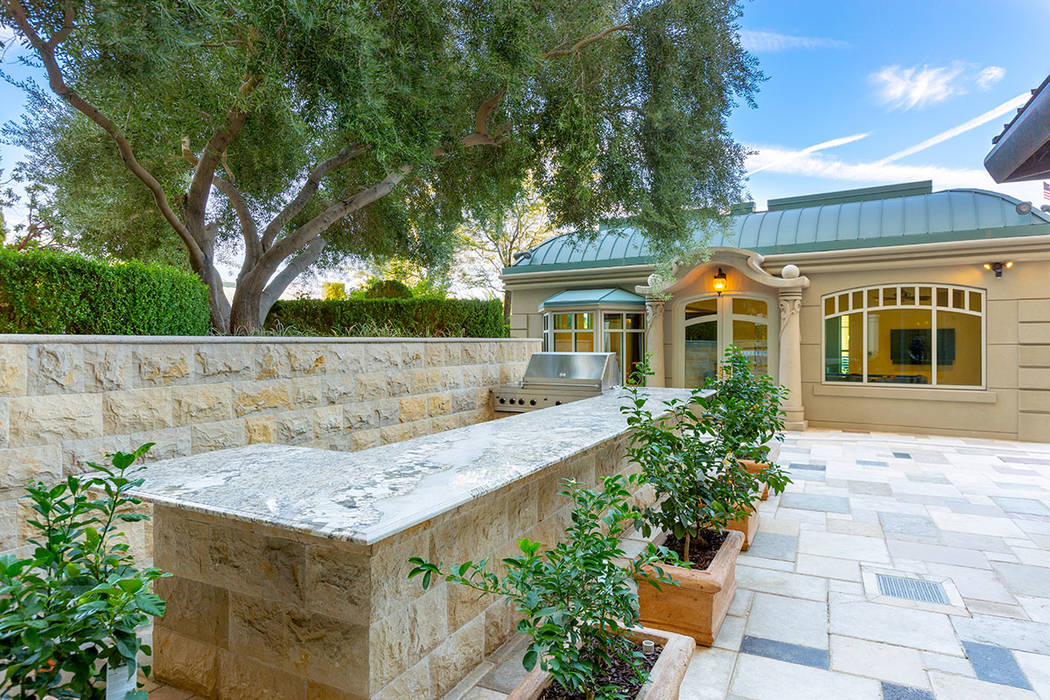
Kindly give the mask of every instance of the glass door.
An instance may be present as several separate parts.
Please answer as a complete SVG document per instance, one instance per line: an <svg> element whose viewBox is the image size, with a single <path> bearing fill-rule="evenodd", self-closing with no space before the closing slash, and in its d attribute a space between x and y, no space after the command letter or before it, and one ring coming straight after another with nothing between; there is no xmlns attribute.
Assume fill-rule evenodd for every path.
<svg viewBox="0 0 1050 700"><path fill-rule="evenodd" d="M690 302L685 306L684 331L684 385L688 387L701 386L707 378L716 377L721 359L724 355L725 348L732 344L738 345L750 361L754 372L768 375L770 367L769 302L762 299L727 295L702 298Z"/></svg>
<svg viewBox="0 0 1050 700"><path fill-rule="evenodd" d="M713 378L717 376L718 367L721 350L719 340L719 318L718 311L719 297L710 297L691 302L685 308L685 386L690 387L701 386L707 378Z"/></svg>

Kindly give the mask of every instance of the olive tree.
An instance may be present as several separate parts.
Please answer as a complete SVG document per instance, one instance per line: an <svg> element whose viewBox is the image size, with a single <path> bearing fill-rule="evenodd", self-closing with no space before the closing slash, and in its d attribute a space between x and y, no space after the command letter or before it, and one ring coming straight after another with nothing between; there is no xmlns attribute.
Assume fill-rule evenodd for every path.
<svg viewBox="0 0 1050 700"><path fill-rule="evenodd" d="M593 231L601 217L631 215L657 248L683 240L698 221L719 216L737 197L744 153L727 132L726 119L737 101L750 102L760 74L738 39L738 0L136 0L2 0L0 21L23 46L22 60L40 67L47 86L30 79L20 83L31 101L23 119L7 126L7 138L31 152L22 175L51 189L67 227L87 249L157 258L181 248L190 266L210 287L212 323L221 333L258 329L275 299L305 269L353 256L398 255L429 262L451 257L456 226L482 203L513 202L528 174L550 210L552 226ZM232 303L227 303L216 262L221 250L237 249L241 261Z"/></svg>

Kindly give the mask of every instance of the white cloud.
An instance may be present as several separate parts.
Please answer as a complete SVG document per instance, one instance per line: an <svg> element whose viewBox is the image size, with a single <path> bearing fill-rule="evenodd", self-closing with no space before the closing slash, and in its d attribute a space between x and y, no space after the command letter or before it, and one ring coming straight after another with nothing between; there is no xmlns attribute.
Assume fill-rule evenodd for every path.
<svg viewBox="0 0 1050 700"><path fill-rule="evenodd" d="M956 81L963 69L959 67L929 67L929 66L905 68L898 65L886 66L871 77L879 89L879 97L881 101L906 110L940 102L960 91Z"/></svg>
<svg viewBox="0 0 1050 700"><path fill-rule="evenodd" d="M895 153L877 162L878 166L901 159L940 143L980 126L1012 111L1026 103L1030 96L1028 91L978 116L959 125L944 131L915 145Z"/></svg>
<svg viewBox="0 0 1050 700"><path fill-rule="evenodd" d="M985 91L1005 76L1005 69L997 66L988 66L978 71L972 64L955 62L945 66L918 66L906 67L898 65L886 66L870 76L878 90L878 99L894 108L909 109L937 104L954 95L965 94L975 87Z"/></svg>
<svg viewBox="0 0 1050 700"><path fill-rule="evenodd" d="M866 138L870 133L861 133L833 139L810 146L797 151L792 151L792 157L797 157L797 155L803 155L844 145ZM747 175L752 175L763 170L771 169L776 163L771 161L759 166L747 172Z"/></svg>
<svg viewBox="0 0 1050 700"><path fill-rule="evenodd" d="M846 42L834 39L798 36L789 35L773 32L750 30L741 30L739 33L742 45L747 51L764 52L773 52L794 49L844 48L848 46Z"/></svg>
<svg viewBox="0 0 1050 700"><path fill-rule="evenodd" d="M988 66L980 71L977 75L976 80L977 86L982 90L986 90L990 88L996 83L1003 79L1006 72L1004 68L997 66Z"/></svg>

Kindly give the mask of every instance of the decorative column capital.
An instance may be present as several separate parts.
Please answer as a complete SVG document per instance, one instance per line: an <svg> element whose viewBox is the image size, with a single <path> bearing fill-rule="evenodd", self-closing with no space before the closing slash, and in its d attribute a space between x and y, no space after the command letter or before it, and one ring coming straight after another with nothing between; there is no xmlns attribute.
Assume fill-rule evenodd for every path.
<svg viewBox="0 0 1050 700"><path fill-rule="evenodd" d="M790 289L792 290L781 290L778 302L780 315L781 334L789 321L797 317L800 311L801 305L801 290Z"/></svg>
<svg viewBox="0 0 1050 700"><path fill-rule="evenodd" d="M646 320L647 328L650 326L655 318L662 318L663 313L666 300L658 297L648 297L646 300Z"/></svg>

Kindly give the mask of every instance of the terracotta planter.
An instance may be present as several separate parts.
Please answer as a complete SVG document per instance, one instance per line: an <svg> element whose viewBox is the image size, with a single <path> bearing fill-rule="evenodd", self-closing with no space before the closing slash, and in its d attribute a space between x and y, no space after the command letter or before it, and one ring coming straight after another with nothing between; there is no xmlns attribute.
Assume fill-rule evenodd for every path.
<svg viewBox="0 0 1050 700"><path fill-rule="evenodd" d="M731 531L735 531L741 533L744 537L744 541L742 547L742 551L747 551L757 535L760 521L760 515L758 510L752 506L752 510L749 516L731 521L727 523L726 528Z"/></svg>
<svg viewBox="0 0 1050 700"><path fill-rule="evenodd" d="M775 464L780 453L781 445L780 441L774 440L766 443L770 449L765 463L761 463L751 460L740 460L741 463L749 473L756 474L766 469L768 465ZM768 500L769 492L768 484L763 482L761 486L760 500Z"/></svg>
<svg viewBox="0 0 1050 700"><path fill-rule="evenodd" d="M651 640L662 649L660 656L650 672L650 681L637 696L637 700L678 700L680 687L695 648L695 642L687 636L653 629L636 628L627 635L633 640L640 643L645 640ZM536 700L552 682L552 677L538 666L507 696L507 700Z"/></svg>
<svg viewBox="0 0 1050 700"><path fill-rule="evenodd" d="M662 567L678 585L674 586L663 585L660 590L641 582L638 587L641 623L648 627L674 632L692 637L698 644L711 646L726 615L736 589L735 574L735 563L743 545L744 534L730 530L724 543L707 569L701 570L669 566ZM655 541L662 544L665 535L661 534Z"/></svg>

